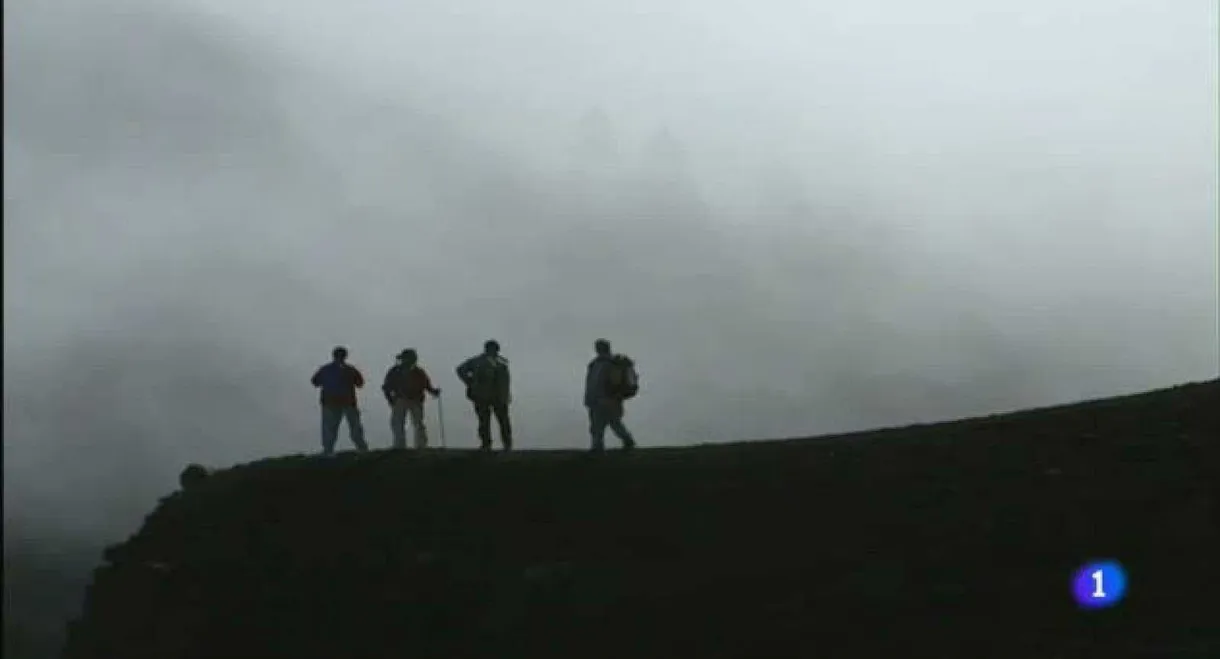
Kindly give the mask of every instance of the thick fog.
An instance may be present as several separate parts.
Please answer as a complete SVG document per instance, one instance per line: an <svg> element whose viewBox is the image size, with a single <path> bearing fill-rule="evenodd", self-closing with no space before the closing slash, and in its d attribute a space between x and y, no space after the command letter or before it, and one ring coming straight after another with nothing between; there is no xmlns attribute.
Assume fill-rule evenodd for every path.
<svg viewBox="0 0 1220 659"><path fill-rule="evenodd" d="M284 0L11 0L4 7L4 516L63 529L132 528L190 460L216 466L319 448L317 402L307 378L342 343L369 380L361 401L371 444L389 445L388 411L377 387L398 350L413 346L443 389L449 446L473 447L473 421L452 368L494 336L513 365L516 433L521 448L587 447L581 389L592 340L603 335L639 362L644 387L626 419L645 446L796 436L957 417L1151 388L1217 376L1217 27L1215 2L792 0L763 3L600 0L288 2Z"/></svg>

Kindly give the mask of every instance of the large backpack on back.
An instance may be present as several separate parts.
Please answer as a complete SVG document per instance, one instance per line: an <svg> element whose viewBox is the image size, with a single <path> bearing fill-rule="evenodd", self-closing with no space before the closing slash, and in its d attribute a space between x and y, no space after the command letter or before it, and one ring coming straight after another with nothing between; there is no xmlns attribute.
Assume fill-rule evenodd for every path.
<svg viewBox="0 0 1220 659"><path fill-rule="evenodd" d="M633 360L624 355L614 355L606 369L606 387L609 394L623 400L633 398L639 391L639 378Z"/></svg>
<svg viewBox="0 0 1220 659"><path fill-rule="evenodd" d="M501 357L489 358L482 355L475 364L470 381L467 385L466 392L467 398L472 401L486 401L495 400L508 385L504 380L507 376L508 361Z"/></svg>

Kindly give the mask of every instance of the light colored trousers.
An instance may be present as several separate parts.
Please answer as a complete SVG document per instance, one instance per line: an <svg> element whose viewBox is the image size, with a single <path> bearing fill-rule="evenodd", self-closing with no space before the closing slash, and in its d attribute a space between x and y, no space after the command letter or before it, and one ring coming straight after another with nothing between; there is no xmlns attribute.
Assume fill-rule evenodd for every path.
<svg viewBox="0 0 1220 659"><path fill-rule="evenodd" d="M397 398L392 402L390 424L393 437L393 448L406 449L406 435L405 428L406 422L409 417L413 430L413 442L416 449L427 448L428 442L427 431L424 420L424 402L420 400L410 400L403 398Z"/></svg>

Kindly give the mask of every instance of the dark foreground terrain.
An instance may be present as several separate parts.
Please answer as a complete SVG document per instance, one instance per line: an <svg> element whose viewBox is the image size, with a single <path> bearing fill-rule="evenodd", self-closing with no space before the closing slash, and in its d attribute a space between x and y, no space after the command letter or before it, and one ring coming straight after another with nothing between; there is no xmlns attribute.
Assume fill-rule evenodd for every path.
<svg viewBox="0 0 1220 659"><path fill-rule="evenodd" d="M1220 435L1220 380L1133 396L965 421L816 439L655 450L592 457L570 452L531 452L509 455L376 453L362 457L274 459L226 470L164 500L135 537L108 551L87 598L84 615L70 630L66 656L74 659L340 657L710 658L715 657L1024 657L1220 657L1220 542L1216 523L1217 439ZM1117 558L1129 573L1129 597L1116 608L1089 612L1076 609L1068 583L1075 567L1099 556Z"/></svg>

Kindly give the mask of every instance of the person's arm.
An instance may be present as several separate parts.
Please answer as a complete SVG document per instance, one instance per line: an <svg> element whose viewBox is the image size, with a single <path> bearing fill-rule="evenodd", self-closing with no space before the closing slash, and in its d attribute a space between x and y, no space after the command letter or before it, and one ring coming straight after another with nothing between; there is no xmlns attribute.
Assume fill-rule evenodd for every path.
<svg viewBox="0 0 1220 659"><path fill-rule="evenodd" d="M317 369L317 370L311 379L311 384L316 387L322 386L322 375L324 367Z"/></svg>
<svg viewBox="0 0 1220 659"><path fill-rule="evenodd" d="M357 388L362 388L364 384L364 379L362 374L355 366L350 367L352 375L353 385Z"/></svg>
<svg viewBox="0 0 1220 659"><path fill-rule="evenodd" d="M512 401L511 388L511 378L509 368L506 362L501 366L503 373L503 379L504 399L506 404L510 404Z"/></svg>
<svg viewBox="0 0 1220 659"><path fill-rule="evenodd" d="M425 390L435 397L440 395L441 393L440 389L434 387L430 378L427 372L421 368L420 371Z"/></svg>
<svg viewBox="0 0 1220 659"><path fill-rule="evenodd" d="M393 378L395 370L392 366L387 372L383 381L382 390L388 403L393 404L394 396Z"/></svg>
<svg viewBox="0 0 1220 659"><path fill-rule="evenodd" d="M583 400L586 406L591 406L595 398L593 370L595 365L594 362L590 362L587 367L586 372L586 378L584 390Z"/></svg>
<svg viewBox="0 0 1220 659"><path fill-rule="evenodd" d="M469 386L473 377L474 363L477 358L478 357L467 360L461 363L455 370L457 376L465 385Z"/></svg>

